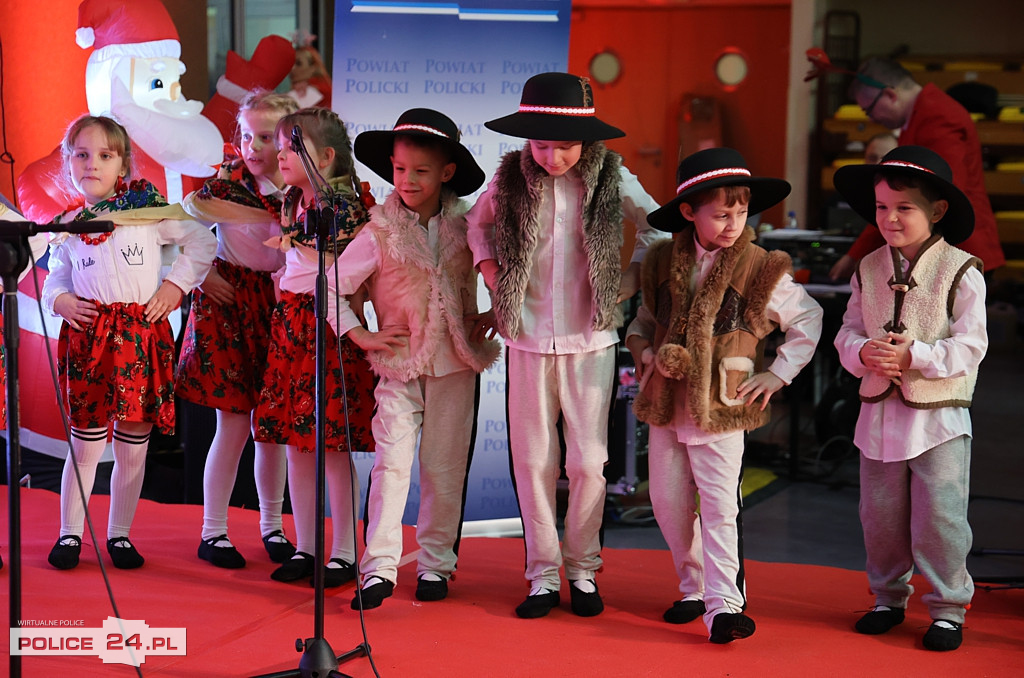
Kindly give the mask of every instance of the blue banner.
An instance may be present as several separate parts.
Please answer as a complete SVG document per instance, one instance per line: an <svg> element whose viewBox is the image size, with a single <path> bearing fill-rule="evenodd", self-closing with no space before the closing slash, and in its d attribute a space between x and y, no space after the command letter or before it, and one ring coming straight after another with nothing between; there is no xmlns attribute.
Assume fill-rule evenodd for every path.
<svg viewBox="0 0 1024 678"><path fill-rule="evenodd" d="M400 114L411 107L429 107L445 113L459 125L464 143L490 178L502 154L521 147L524 141L486 130L484 122L516 111L524 81L536 73L567 70L571 0L527 0L451 2L420 2L396 0L338 0L335 13L333 80L333 107L347 124L351 138L366 130L390 129ZM483 374L475 452L467 490L466 521L513 517L519 514L508 469L505 403L505 373L503 360ZM356 166L361 180L369 182L377 202L382 202L393 187L361 164ZM415 523L419 504L418 474L416 470L404 518L406 523ZM365 480L373 455L357 455L356 462L365 492ZM480 308L491 306L481 281Z"/></svg>

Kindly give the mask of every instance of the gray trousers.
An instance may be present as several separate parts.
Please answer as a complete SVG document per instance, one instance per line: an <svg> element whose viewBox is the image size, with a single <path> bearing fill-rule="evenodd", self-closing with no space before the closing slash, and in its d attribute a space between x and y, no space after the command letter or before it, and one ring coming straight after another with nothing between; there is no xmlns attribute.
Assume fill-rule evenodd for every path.
<svg viewBox="0 0 1024 678"><path fill-rule="evenodd" d="M861 494L860 513L867 554L866 569L870 586L878 605L905 608L914 588L909 584L915 564L933 589L921 598L928 607L931 618L963 623L966 609L973 596L974 584L966 568L966 559L972 543L972 533L967 520L971 439L967 436L960 436L907 461L895 462L873 461L861 456L860 473Z"/></svg>

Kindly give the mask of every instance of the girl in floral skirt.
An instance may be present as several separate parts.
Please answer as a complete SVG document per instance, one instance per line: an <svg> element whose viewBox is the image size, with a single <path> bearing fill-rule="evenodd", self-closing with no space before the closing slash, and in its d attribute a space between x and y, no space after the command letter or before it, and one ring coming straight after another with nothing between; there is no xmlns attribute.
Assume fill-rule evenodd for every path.
<svg viewBox="0 0 1024 678"><path fill-rule="evenodd" d="M109 424L114 422L113 443L114 467L110 482L111 493L106 545L115 568L138 568L145 562L128 537L142 486L150 432L154 424L167 433L174 431L173 369L174 343L167 315L180 304L183 295L207 276L217 248L216 238L205 227L190 219L179 205L169 205L152 184L142 178L127 184L131 163L131 143L124 128L110 118L83 116L71 124L62 144L65 176L85 203L57 217L61 221L85 221L96 218L114 222L114 231L79 235L62 234L51 241L50 272L43 286L42 303L54 314L64 318L58 341L58 365L61 389L70 417L73 451L86 501L93 487L97 465L106 446ZM72 459L69 455L62 476L60 537L48 556L49 563L59 569L72 569L79 563L85 510ZM165 279L161 281L161 247L169 243L183 247Z"/></svg>
<svg viewBox="0 0 1024 678"><path fill-rule="evenodd" d="M216 409L217 429L206 459L203 482L204 515L198 557L222 568L242 568L247 562L227 537L228 507L242 452L253 427L252 413L261 390L269 341L270 320L276 302L272 274L284 264L284 254L263 244L266 239L281 235L280 213L285 184L278 167L275 134L276 124L283 116L299 109L292 97L260 90L252 92L241 103L238 116L240 154L231 146L217 178L209 179L201 190L187 196L183 206L189 214L204 223L215 224L219 244L217 258L207 278L193 294L176 379L176 394L185 400ZM285 562L296 551L282 530L282 509L287 469L284 445L256 441L254 474L260 509L260 530L264 546L273 562Z"/></svg>
<svg viewBox="0 0 1024 678"><path fill-rule="evenodd" d="M289 488L297 541L295 555L270 575L277 581L292 581L312 576L314 568L316 464L315 459L316 429L315 406L316 369L314 293L318 264L316 235L304 231L304 216L316 193L291 145L292 129L299 127L313 164L331 186L337 227L326 244L328 268L367 220L367 213L356 176L348 134L341 119L329 109L304 109L281 119L276 130L279 167L285 182L291 186L284 200L280 246L287 258L280 282L281 298L272 320L270 346L263 390L256 412L256 440L287 444ZM347 338L340 339L342 360L339 365L336 334L327 326L325 455L333 533L330 557L324 575L325 586L339 586L354 578L353 488L349 452L373 450L371 427L374 379L364 352ZM347 395L347 422L342 395Z"/></svg>

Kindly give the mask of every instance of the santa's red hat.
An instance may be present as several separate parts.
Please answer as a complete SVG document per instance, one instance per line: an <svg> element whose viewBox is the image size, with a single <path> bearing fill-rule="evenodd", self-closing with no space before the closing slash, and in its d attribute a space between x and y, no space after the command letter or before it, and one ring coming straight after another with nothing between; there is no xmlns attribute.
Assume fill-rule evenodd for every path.
<svg viewBox="0 0 1024 678"><path fill-rule="evenodd" d="M178 33L164 4L158 0L84 0L79 7L79 27L76 33L76 43L84 49L91 47L96 48L89 60L101 60L125 56L143 58L180 58L181 50Z"/></svg>

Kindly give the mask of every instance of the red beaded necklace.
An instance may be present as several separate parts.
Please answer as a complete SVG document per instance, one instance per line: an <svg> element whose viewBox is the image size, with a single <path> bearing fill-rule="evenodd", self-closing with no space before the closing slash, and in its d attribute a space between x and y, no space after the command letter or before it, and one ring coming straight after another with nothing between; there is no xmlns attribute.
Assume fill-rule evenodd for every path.
<svg viewBox="0 0 1024 678"><path fill-rule="evenodd" d="M84 244L91 245L98 245L104 242L112 236L113 230L108 232L101 232L97 237L93 238L89 234L81 233L78 235Z"/></svg>
<svg viewBox="0 0 1024 678"><path fill-rule="evenodd" d="M260 191L258 187L256 187L255 193L264 207L274 218L275 222L280 222L281 214L280 206L275 207Z"/></svg>

